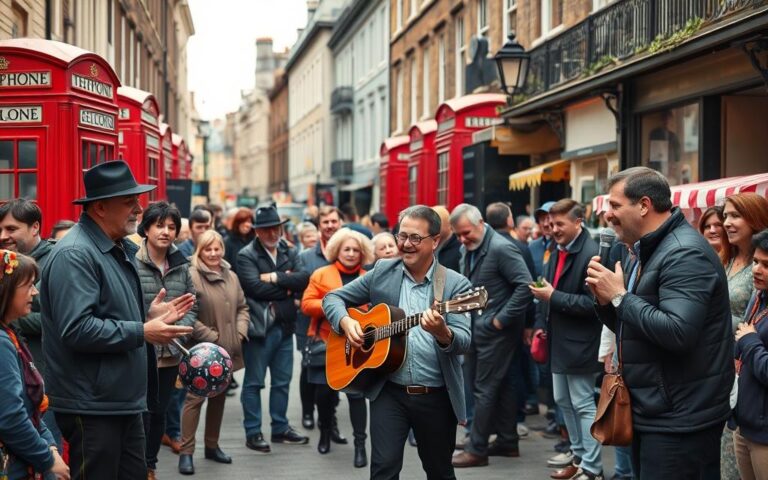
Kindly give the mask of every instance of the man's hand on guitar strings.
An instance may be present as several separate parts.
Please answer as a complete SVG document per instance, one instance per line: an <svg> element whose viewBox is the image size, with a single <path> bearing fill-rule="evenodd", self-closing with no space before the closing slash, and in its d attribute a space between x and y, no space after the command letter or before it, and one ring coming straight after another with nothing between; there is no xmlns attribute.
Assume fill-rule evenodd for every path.
<svg viewBox="0 0 768 480"><path fill-rule="evenodd" d="M429 333L433 335L440 344L445 345L450 344L452 337L452 333L448 327L442 315L434 309L429 309L422 313L420 323L422 328Z"/></svg>
<svg viewBox="0 0 768 480"><path fill-rule="evenodd" d="M363 331L358 321L348 316L346 316L341 319L340 324L341 329L344 331L347 339L353 347L358 348L362 347L363 343Z"/></svg>

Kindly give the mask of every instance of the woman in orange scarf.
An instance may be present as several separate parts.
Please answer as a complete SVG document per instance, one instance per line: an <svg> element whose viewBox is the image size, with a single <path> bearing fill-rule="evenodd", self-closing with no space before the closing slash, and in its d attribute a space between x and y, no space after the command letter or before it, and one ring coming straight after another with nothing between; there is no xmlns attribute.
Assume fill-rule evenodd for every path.
<svg viewBox="0 0 768 480"><path fill-rule="evenodd" d="M304 293L301 304L302 312L312 318L307 333L308 337L319 337L326 342L330 332L330 326L322 309L322 300L327 293L349 283L365 273L361 266L373 262L373 245L366 236L347 228L342 228L333 235L326 246L325 255L330 264L315 271L310 278L309 284ZM331 431L335 414L335 406L338 400L338 393L330 388L327 384L324 366L310 367L308 369L308 382L316 385L315 394L315 402L318 408L318 424L321 434L318 446L319 453L326 454L330 449ZM365 450L367 415L366 399L361 394L347 394L350 406L350 415L353 428L355 448L354 466L360 468L367 465L367 455Z"/></svg>

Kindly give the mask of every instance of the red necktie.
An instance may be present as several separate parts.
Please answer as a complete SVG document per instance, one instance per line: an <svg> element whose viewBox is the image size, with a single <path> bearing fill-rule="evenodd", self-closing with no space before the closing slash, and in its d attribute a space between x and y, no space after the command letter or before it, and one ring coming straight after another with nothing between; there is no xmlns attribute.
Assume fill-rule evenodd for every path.
<svg viewBox="0 0 768 480"><path fill-rule="evenodd" d="M552 286L556 289L564 268L565 262L567 255L567 251L558 250L558 261L556 267L554 279Z"/></svg>

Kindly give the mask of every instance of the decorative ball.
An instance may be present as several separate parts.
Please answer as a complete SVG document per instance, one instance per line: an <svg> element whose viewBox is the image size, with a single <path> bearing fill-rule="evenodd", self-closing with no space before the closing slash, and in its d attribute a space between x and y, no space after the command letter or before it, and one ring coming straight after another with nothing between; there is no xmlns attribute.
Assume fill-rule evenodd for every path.
<svg viewBox="0 0 768 480"><path fill-rule="evenodd" d="M179 365L179 377L189 392L202 397L213 397L225 391L231 381L233 364L229 354L225 349L215 344L206 342L198 344L189 350L189 355L183 357Z"/></svg>

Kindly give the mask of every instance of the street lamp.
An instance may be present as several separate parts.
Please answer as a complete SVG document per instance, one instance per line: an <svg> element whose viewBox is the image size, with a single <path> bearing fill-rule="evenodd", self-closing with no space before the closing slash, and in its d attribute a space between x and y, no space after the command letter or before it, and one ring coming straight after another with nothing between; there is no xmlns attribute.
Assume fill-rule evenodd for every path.
<svg viewBox="0 0 768 480"><path fill-rule="evenodd" d="M494 57L499 74L502 90L510 96L524 87L528 70L530 55L516 40L514 32L510 32L507 41Z"/></svg>

